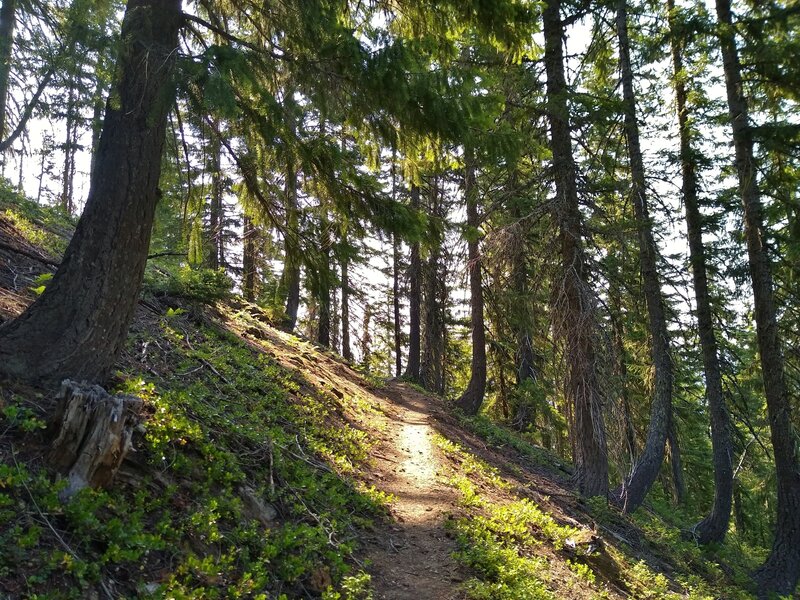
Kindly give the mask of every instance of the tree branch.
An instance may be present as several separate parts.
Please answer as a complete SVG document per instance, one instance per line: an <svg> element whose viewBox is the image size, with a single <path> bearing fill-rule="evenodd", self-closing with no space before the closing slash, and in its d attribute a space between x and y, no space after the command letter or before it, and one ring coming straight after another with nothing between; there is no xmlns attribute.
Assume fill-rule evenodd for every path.
<svg viewBox="0 0 800 600"><path fill-rule="evenodd" d="M31 100L26 106L14 131L4 140L0 144L0 153L5 152L16 140L23 132L42 94L54 76L55 70L51 69L43 78L40 82L38 87Z"/></svg>

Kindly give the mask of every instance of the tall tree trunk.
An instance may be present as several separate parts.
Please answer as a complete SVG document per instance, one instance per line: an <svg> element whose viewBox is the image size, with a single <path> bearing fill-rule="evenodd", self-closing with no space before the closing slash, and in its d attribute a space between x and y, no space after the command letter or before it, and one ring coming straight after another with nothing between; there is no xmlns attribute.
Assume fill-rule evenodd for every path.
<svg viewBox="0 0 800 600"><path fill-rule="evenodd" d="M221 149L219 121L215 119L212 123L209 133L210 149L210 162L209 166L211 179L211 191L209 217L209 236L210 246L208 250L208 267L215 270L221 266L221 246L223 223L222 197L223 193L221 166Z"/></svg>
<svg viewBox="0 0 800 600"><path fill-rule="evenodd" d="M340 324L341 316L339 304L339 287L334 286L330 290L330 348L335 352L340 353ZM336 279L336 266L332 263L331 278Z"/></svg>
<svg viewBox="0 0 800 600"><path fill-rule="evenodd" d="M486 385L487 371L485 340L484 307L481 270L479 229L480 225L474 151L469 147L465 147L465 169L464 190L467 214L466 233L468 244L468 265L470 288L470 300L472 336L471 376L467 388L457 401L457 405L468 415L477 415L483 403Z"/></svg>
<svg viewBox="0 0 800 600"><path fill-rule="evenodd" d="M442 393L444 386L443 370L444 352L444 337L443 308L440 291L443 283L439 272L442 238L440 230L440 205L439 198L440 192L436 176L431 178L429 193L429 211L432 222L430 233L430 244L428 260L423 273L424 301L423 307L424 325L424 338L422 358L420 368L420 383L426 389L435 393Z"/></svg>
<svg viewBox="0 0 800 600"><path fill-rule="evenodd" d="M724 67L729 115L732 128L739 187L744 211L744 227L753 289L757 338L775 462L777 486L777 517L775 537L771 551L766 561L753 575L762 594L774 593L790 595L794 593L800 578L800 469L792 427L791 407L784 371L784 362L777 323L770 258L764 240L761 203L753 151L753 143L732 20L730 0L715 0L719 25L718 29Z"/></svg>
<svg viewBox="0 0 800 600"><path fill-rule="evenodd" d="M66 377L97 382L107 377L125 341L140 291L153 223L168 111L172 104L172 79L178 43L178 32L183 21L180 0L129 0L122 26L122 43L114 101L107 104L105 123L98 149L97 168L91 181L87 204L59 268L43 294L18 318L0 328L0 370L9 375L31 380L59 381Z"/></svg>
<svg viewBox="0 0 800 600"><path fill-rule="evenodd" d="M349 362L353 359L351 347L350 332L350 301L349 260L346 256L341 259L341 317L342 357Z"/></svg>
<svg viewBox="0 0 800 600"><path fill-rule="evenodd" d="M371 358L371 345L370 324L372 316L372 307L368 300L365 304L362 325L362 335L360 340L361 360L366 371L369 371Z"/></svg>
<svg viewBox="0 0 800 600"><path fill-rule="evenodd" d="M402 328L401 315L400 292L400 241L398 236L394 233L393 238L393 309L394 357L395 355L395 377L400 377L402 372Z"/></svg>
<svg viewBox="0 0 800 600"><path fill-rule="evenodd" d="M300 301L300 268L301 262L300 251L299 210L297 196L297 172L293 157L287 161L285 188L286 229L284 235L284 270L282 276L282 281L286 296L285 310L286 314L285 328L289 331L293 331L296 325Z"/></svg>
<svg viewBox="0 0 800 600"><path fill-rule="evenodd" d="M619 56L623 93L625 134L627 142L631 174L631 193L637 224L639 242L640 264L644 294L648 312L648 322L651 339L651 355L655 370L653 395L648 433L643 452L634 465L622 488L620 495L624 511L631 512L639 507L658 476L665 454L665 445L672 413L673 372L664 302L657 271L657 253L647 201L644 165L640 145L628 35L627 0L617 0L617 31L619 42Z"/></svg>
<svg viewBox="0 0 800 600"><path fill-rule="evenodd" d="M254 302L256 297L257 259L257 231L253 223L249 217L245 215L243 218L243 232L242 241L243 245L242 280L242 290L244 298L250 302Z"/></svg>
<svg viewBox="0 0 800 600"><path fill-rule="evenodd" d="M722 542L728 529L732 505L733 483L732 447L730 428L730 420L723 394L721 370L709 292L706 253L702 237L702 219L699 207L699 186L696 162L696 154L692 147L688 102L683 61L683 45L676 32L674 20L675 0L667 0L671 32L671 47L679 129L682 178L682 194L684 202L691 265L696 302L699 337L703 360L706 389L710 418L715 487L714 501L710 513L692 528L692 534L699 543Z"/></svg>
<svg viewBox="0 0 800 600"><path fill-rule="evenodd" d="M559 326L557 330L565 346L567 370L565 389L567 400L571 403L574 421L571 432L576 484L581 493L590 496L606 496L608 491L608 462L602 406L603 402L595 364L594 332L595 328L594 303L588 284L586 262L582 243L581 218L577 187L577 171L572 152L562 42L564 31L560 13L560 0L551 0L544 9L545 65L547 77L548 118L551 131L550 144L552 153L556 188L555 218L559 225L562 264L563 272L555 307Z"/></svg>
<svg viewBox="0 0 800 600"><path fill-rule="evenodd" d="M411 243L409 277L409 349L405 377L415 383L420 383L421 341L421 322L422 266L420 252L420 241L415 241ZM415 211L420 209L420 191L417 185L412 184L411 193L411 206Z"/></svg>
<svg viewBox="0 0 800 600"><path fill-rule="evenodd" d="M317 342L324 347L330 347L331 317L331 298L330 281L331 277L330 268L331 236L330 227L326 216L322 221L323 230L322 236L321 262L317 275L318 279L317 284L317 289L319 308L319 323L317 333Z"/></svg>
<svg viewBox="0 0 800 600"><path fill-rule="evenodd" d="M75 95L76 90L74 84L70 84L67 97L66 116L66 125L65 123L66 136L64 146L64 166L62 182L62 186L61 205L65 212L71 214L74 208L73 203L73 186L75 170L76 136L77 138L77 111Z"/></svg>
<svg viewBox="0 0 800 600"><path fill-rule="evenodd" d="M677 433L677 427L675 423L675 416L673 412L668 431L667 443L668 445L668 452L671 470L674 498L675 504L680 504L685 501L686 493L686 485L683 470L682 457L679 440Z"/></svg>
<svg viewBox="0 0 800 600"><path fill-rule="evenodd" d="M392 252L393 318L394 349L395 363L395 377L400 377L402 372L402 332L400 294L400 238L395 232L392 236ZM392 200L397 202L397 194L396 153L393 149L391 170L392 184Z"/></svg>
<svg viewBox="0 0 800 600"><path fill-rule="evenodd" d="M17 0L2 0L2 6L0 6L0 141L6 138L6 114L12 54L14 39L14 31L16 23L16 8Z"/></svg>
<svg viewBox="0 0 800 600"><path fill-rule="evenodd" d="M298 202L298 175L296 159L290 148L286 161L284 200L286 217L286 225L284 233L284 267L281 279L281 288L285 296L285 310L286 316L284 324L287 331L292 332L296 327L300 301L301 265L300 230L300 212ZM289 121L291 132L294 136L297 123L293 104L294 89L288 86L284 93L286 104L285 108L286 114L285 118Z"/></svg>

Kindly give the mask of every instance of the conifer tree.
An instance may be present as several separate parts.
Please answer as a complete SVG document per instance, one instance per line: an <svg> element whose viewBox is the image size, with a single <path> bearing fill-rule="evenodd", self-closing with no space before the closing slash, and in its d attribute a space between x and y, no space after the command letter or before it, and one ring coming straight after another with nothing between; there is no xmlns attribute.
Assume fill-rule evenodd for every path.
<svg viewBox="0 0 800 600"><path fill-rule="evenodd" d="M771 263L765 243L763 227L763 209L759 192L753 148L753 134L749 120L747 101L744 94L740 63L736 45L730 0L716 0L716 11L719 24L718 33L724 69L729 116L732 130L740 195L744 211L744 227L753 292L757 338L773 448L777 483L777 523L772 549L765 563L754 575L763 593L793 594L800 578L800 463L792 430L791 407L784 371L784 362L776 316Z"/></svg>
<svg viewBox="0 0 800 600"><path fill-rule="evenodd" d="M123 42L113 102L109 102L87 205L61 265L42 296L18 318L0 328L0 367L7 374L26 379L58 380L66 375L77 379L100 380L107 376L124 342L141 285L154 216L167 116L171 103L171 83L182 17L180 0L129 0L121 33Z"/></svg>
<svg viewBox="0 0 800 600"><path fill-rule="evenodd" d="M464 196L466 201L467 219L468 266L470 294L470 314L472 333L471 375L467 388L456 403L468 415L478 414L484 399L487 374L483 291L481 259L479 244L479 229L481 222L479 211L474 150L468 144L464 150Z"/></svg>
<svg viewBox="0 0 800 600"><path fill-rule="evenodd" d="M603 402L597 373L594 340L595 323L593 294L588 284L587 264L582 242L582 225L577 186L577 172L572 150L568 101L568 90L564 73L564 58L563 47L564 27L561 15L561 3L555 0L547 4L543 14L545 45L545 66L547 78L547 108L556 192L554 207L554 218L558 224L562 271L556 284L556 311L558 322L556 329L565 346L565 358L568 370L565 383L565 395L571 406L573 422L570 434L576 471L575 478L579 491L588 496L606 496L608 491L608 462L602 406Z"/></svg>
<svg viewBox="0 0 800 600"><path fill-rule="evenodd" d="M634 206L639 244L639 259L648 314L652 361L655 369L650 420L644 450L635 463L620 492L620 498L625 512L631 512L640 506L659 473L664 458L665 446L673 420L672 401L674 377L665 305L657 268L657 247L653 236L651 217L647 197L646 178L640 143L628 34L627 0L618 0L616 7L616 18L623 97L624 121L631 175L630 195Z"/></svg>
<svg viewBox="0 0 800 600"><path fill-rule="evenodd" d="M687 85L688 76L684 66L685 37L688 33L675 6L674 0L667 0L673 70L673 84L675 91L680 147L680 158L682 177L682 196L684 204L697 314L700 344L702 351L707 398L711 420L711 431L715 479L714 503L711 512L700 522L693 527L692 532L699 543L721 542L727 532L732 503L733 477L731 427L722 387L722 376L710 297L706 251L703 241L702 222L699 193L700 187L696 154L692 144L693 135Z"/></svg>

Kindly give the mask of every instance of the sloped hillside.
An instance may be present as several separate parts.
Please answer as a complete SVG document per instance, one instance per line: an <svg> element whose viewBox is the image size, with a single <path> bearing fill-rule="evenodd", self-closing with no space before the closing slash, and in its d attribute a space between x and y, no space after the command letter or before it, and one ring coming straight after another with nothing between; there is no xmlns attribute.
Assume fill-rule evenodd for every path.
<svg viewBox="0 0 800 600"><path fill-rule="evenodd" d="M272 327L262 309L236 298L200 303L210 290L177 283L168 288L151 287L142 298L125 352L108 390L138 395L145 400L133 447L110 490L84 490L66 504L58 499L65 484L49 467L48 452L52 435L47 422L55 392L2 381L0 410L0 598L292 598L359 599L748 598L746 572L755 558L729 547L724 556L681 541L679 532L645 509L629 520L601 503L580 501L569 488L569 468L522 438L483 419L462 419L443 402L399 381L380 382L367 378L333 355ZM7 198L0 210L0 317L12 319L35 297L69 235L69 222L20 200Z"/></svg>

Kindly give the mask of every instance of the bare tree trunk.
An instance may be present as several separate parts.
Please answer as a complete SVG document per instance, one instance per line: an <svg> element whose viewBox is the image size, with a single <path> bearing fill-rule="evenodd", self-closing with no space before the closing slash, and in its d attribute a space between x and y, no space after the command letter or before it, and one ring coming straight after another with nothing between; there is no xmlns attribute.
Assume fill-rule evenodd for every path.
<svg viewBox="0 0 800 600"><path fill-rule="evenodd" d="M644 166L640 145L628 35L627 0L617 0L617 30L619 41L619 54L623 93L625 130L627 141L631 174L631 193L637 224L643 289L648 312L648 322L651 339L651 355L655 369L654 388L648 434L643 451L623 485L619 496L625 512L633 512L639 507L658 476L664 457L669 425L672 415L673 372L664 302L657 271L657 250L653 235L646 193L646 184Z"/></svg>
<svg viewBox="0 0 800 600"><path fill-rule="evenodd" d="M349 362L353 359L351 347L350 330L350 302L349 259L345 256L341 261L341 318L342 340L342 357Z"/></svg>
<svg viewBox="0 0 800 600"><path fill-rule="evenodd" d="M243 218L243 240L242 289L244 298L250 302L254 302L256 297L257 259L257 230L249 217L245 215Z"/></svg>
<svg viewBox="0 0 800 600"><path fill-rule="evenodd" d="M335 352L340 353L340 325L341 315L339 307L339 296L338 292L341 287L333 286L330 290L330 348ZM336 278L335 263L331 261L331 271L330 276L334 281Z"/></svg>
<svg viewBox="0 0 800 600"><path fill-rule="evenodd" d="M331 237L330 229L327 217L324 217L322 221L322 238L321 261L317 275L317 289L319 308L319 323L317 333L317 342L324 347L330 347L331 312L330 267L330 259Z"/></svg>
<svg viewBox="0 0 800 600"><path fill-rule="evenodd" d="M465 169L464 192L466 201L467 217L466 233L468 245L468 266L470 286L470 299L472 338L471 376L467 388L457 401L457 405L468 415L477 415L483 403L486 385L487 371L485 340L484 307L481 268L479 229L480 225L474 151L470 147L465 147Z"/></svg>
<svg viewBox="0 0 800 600"><path fill-rule="evenodd" d="M6 139L6 114L10 73L14 40L14 31L16 23L16 8L17 0L2 0L2 6L0 6L0 140Z"/></svg>
<svg viewBox="0 0 800 600"><path fill-rule="evenodd" d="M365 304L362 325L362 335L360 340L361 360L365 370L369 371L371 358L371 342L370 325L372 317L372 305L367 301Z"/></svg>
<svg viewBox="0 0 800 600"><path fill-rule="evenodd" d="M209 268L216 269L221 266L221 243L223 223L222 196L223 192L222 187L220 127L219 121L215 119L209 129L209 143L210 163L209 167L211 179L211 192L209 212L209 246L207 263Z"/></svg>
<svg viewBox="0 0 800 600"><path fill-rule="evenodd" d="M426 389L435 393L442 393L444 388L444 335L443 308L439 293L443 284L439 270L442 248L442 238L440 230L440 205L439 198L440 192L436 176L432 177L429 192L429 211L433 223L430 230L430 244L428 260L423 273L424 285L424 302L423 306L424 326L424 338L423 351L420 369L420 383Z"/></svg>
<svg viewBox="0 0 800 600"><path fill-rule="evenodd" d="M590 496L606 496L608 491L608 463L602 406L603 402L595 364L594 334L595 330L594 302L588 285L586 263L582 243L582 227L577 188L577 171L572 152L562 42L564 31L560 13L560 0L551 0L544 9L545 63L547 78L547 109L551 132L550 144L552 153L556 188L555 217L559 225L563 274L559 286L555 309L559 325L556 330L564 344L568 371L565 388L567 399L572 405L573 421L571 433L576 484L581 493Z"/></svg>
<svg viewBox="0 0 800 600"><path fill-rule="evenodd" d="M420 383L421 341L421 326L422 266L420 254L420 244L418 240L411 243L409 278L409 350L405 375L409 380L416 383ZM420 191L418 185L412 185L411 192L411 205L414 210L420 210Z"/></svg>
<svg viewBox="0 0 800 600"><path fill-rule="evenodd" d="M64 165L62 185L61 205L65 212L71 214L74 208L73 203L73 187L75 168L76 136L77 134L77 110L75 96L75 87L71 84L68 91L66 111L66 137L64 145Z"/></svg>
<svg viewBox="0 0 800 600"><path fill-rule="evenodd" d="M670 16L671 44L679 129L682 178L682 192L684 203L691 264L697 310L698 330L703 359L707 401L709 407L715 486L714 502L710 513L692 528L693 537L700 543L722 542L728 529L732 505L733 483L732 448L729 417L723 394L722 377L708 285L706 253L702 237L702 219L699 208L699 187L696 163L696 154L692 147L688 102L683 61L683 45L675 28L673 12L675 8L674 0L667 0L667 7Z"/></svg>
<svg viewBox="0 0 800 600"><path fill-rule="evenodd" d="M301 259L299 222L300 218L297 194L298 176L294 157L290 155L286 165L285 194L286 228L284 234L284 268L282 276L282 287L286 295L285 309L286 315L285 327L290 332L295 330L300 302L300 277ZM289 89L285 92L287 97L291 98L293 90ZM294 119L293 115L286 118Z"/></svg>
<svg viewBox="0 0 800 600"><path fill-rule="evenodd" d="M65 377L98 382L107 377L125 341L141 287L155 210L168 111L172 104L172 77L178 45L178 32L183 20L180 0L129 0L122 26L123 47L117 71L119 75L113 101L108 103L104 127L98 149L97 168L91 182L87 204L59 268L43 294L20 317L0 327L0 370L9 375L30 380L59 381Z"/></svg>
<svg viewBox="0 0 800 600"><path fill-rule="evenodd" d="M682 456L673 413L668 430L668 435L667 439L669 458L671 470L675 504L680 504L685 501L686 493L686 488L685 479L683 475Z"/></svg>
<svg viewBox="0 0 800 600"><path fill-rule="evenodd" d="M757 338L775 462L777 486L777 519L775 536L770 554L763 565L753 574L764 597L770 593L789 595L794 593L800 578L800 468L792 426L791 404L785 379L784 362L776 315L771 262L764 239L761 203L753 151L753 143L732 20L730 0L715 0L719 25L718 29L724 67L729 115L732 128L739 187L744 211L744 226L753 290Z"/></svg>
<svg viewBox="0 0 800 600"><path fill-rule="evenodd" d="M396 233L393 237L393 322L394 344L395 366L395 377L400 377L402 372L402 328L400 298L400 243Z"/></svg>
<svg viewBox="0 0 800 600"><path fill-rule="evenodd" d="M392 237L393 242L392 247L393 252L392 257L393 293L393 324L394 344L395 366L395 377L400 377L402 372L402 332L400 294L400 240L396 232ZM392 181L392 200L397 202L396 152L393 150L392 159L391 173Z"/></svg>

